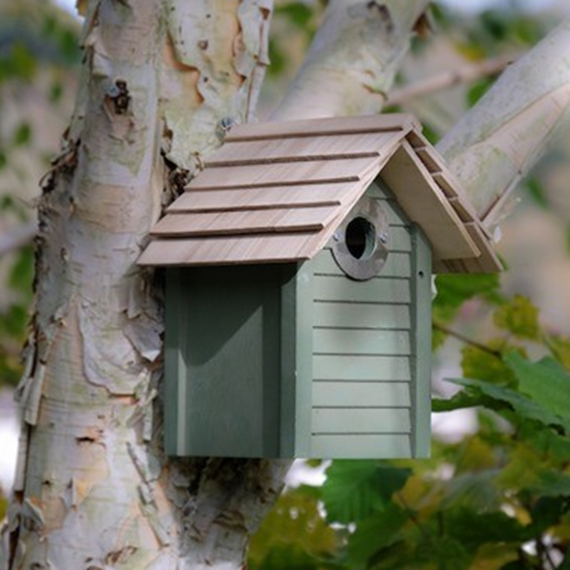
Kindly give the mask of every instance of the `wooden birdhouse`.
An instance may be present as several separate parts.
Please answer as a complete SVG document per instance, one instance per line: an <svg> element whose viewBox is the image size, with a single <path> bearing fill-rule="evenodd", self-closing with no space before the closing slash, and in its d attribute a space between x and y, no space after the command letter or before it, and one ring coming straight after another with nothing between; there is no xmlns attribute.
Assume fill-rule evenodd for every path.
<svg viewBox="0 0 570 570"><path fill-rule="evenodd" d="M165 424L167 453L181 456L372 458L426 457L429 452L430 424L431 280L432 272L493 272L501 269L487 234L437 153L420 132L420 126L410 115L391 115L238 125L229 132L224 143L152 230L152 239L138 263L166 267L166 367Z"/></svg>

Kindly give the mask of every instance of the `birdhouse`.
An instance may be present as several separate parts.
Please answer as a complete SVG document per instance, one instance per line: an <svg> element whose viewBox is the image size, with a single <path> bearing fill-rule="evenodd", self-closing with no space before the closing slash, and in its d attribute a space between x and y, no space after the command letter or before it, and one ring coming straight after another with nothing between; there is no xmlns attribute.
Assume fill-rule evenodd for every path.
<svg viewBox="0 0 570 570"><path fill-rule="evenodd" d="M138 263L166 267L166 355L165 432L167 453L179 456L375 458L427 457L429 450L430 426L431 275L440 272L493 272L501 269L486 232L432 145L421 135L420 125L409 115L391 115L238 125L229 132L223 145L206 160L205 167L152 230L152 238Z"/></svg>

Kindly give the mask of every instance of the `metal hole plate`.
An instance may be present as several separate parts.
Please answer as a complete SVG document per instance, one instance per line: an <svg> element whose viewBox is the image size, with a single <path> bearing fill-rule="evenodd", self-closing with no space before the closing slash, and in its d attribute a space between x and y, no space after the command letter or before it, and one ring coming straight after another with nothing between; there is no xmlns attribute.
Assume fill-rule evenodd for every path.
<svg viewBox="0 0 570 570"><path fill-rule="evenodd" d="M362 281L370 279L378 274L384 265L388 256L389 228L388 217L379 200L364 195L357 203L333 234L332 243L332 253L337 264L348 276L356 280ZM374 233L369 239L373 241L365 248L366 254L359 258L354 256L349 250L346 241L346 234L347 226L357 218L363 218L373 227Z"/></svg>

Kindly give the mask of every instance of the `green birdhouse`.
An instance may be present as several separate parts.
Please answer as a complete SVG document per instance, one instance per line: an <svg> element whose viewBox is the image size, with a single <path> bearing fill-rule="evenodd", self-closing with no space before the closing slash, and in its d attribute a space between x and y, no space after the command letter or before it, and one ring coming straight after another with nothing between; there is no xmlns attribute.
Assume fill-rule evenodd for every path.
<svg viewBox="0 0 570 570"><path fill-rule="evenodd" d="M166 268L166 353L165 432L167 453L179 456L365 458L407 458L428 456L430 430L431 276L439 272L492 272L501 270L488 234L461 194L461 190L411 115L391 115L238 125L229 132L224 143L206 162L205 167L152 230L152 239L138 263Z"/></svg>

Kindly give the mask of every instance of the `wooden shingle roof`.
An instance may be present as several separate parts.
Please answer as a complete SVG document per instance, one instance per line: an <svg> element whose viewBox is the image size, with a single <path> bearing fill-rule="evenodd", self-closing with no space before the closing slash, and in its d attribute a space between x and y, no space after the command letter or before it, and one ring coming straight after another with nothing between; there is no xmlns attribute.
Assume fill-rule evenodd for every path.
<svg viewBox="0 0 570 570"><path fill-rule="evenodd" d="M461 196L461 190L435 150L421 134L421 127L412 116L404 114L383 115L238 125L229 132L222 146L209 157L202 172L197 175L151 231L152 240L138 261L142 265L218 265L287 262L311 258L324 247L335 230L376 177L384 180L410 219L420 225L432 245L434 272L494 272L502 268L490 244L490 237L467 202Z"/></svg>

